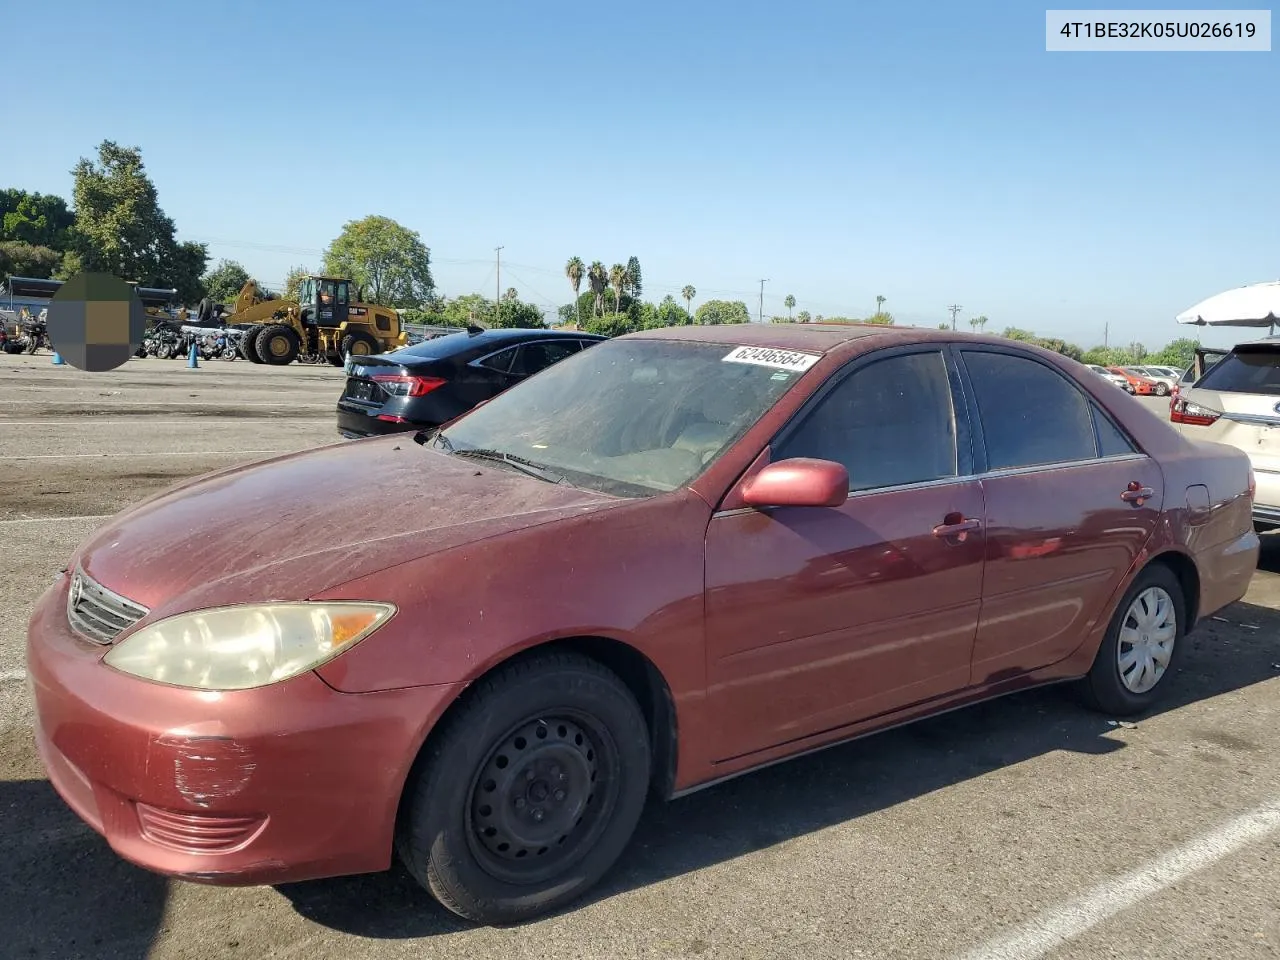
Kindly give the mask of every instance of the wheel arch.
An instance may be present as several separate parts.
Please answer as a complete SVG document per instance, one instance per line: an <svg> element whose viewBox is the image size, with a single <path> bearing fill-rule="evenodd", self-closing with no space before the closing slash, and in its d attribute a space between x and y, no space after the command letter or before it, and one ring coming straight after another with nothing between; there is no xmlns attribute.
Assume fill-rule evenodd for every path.
<svg viewBox="0 0 1280 960"><path fill-rule="evenodd" d="M1199 571L1194 561L1187 553L1172 548L1153 555L1143 567L1144 570L1157 565L1165 566L1175 575L1182 589L1186 606L1186 631L1193 629L1197 623L1201 612L1201 580Z"/></svg>

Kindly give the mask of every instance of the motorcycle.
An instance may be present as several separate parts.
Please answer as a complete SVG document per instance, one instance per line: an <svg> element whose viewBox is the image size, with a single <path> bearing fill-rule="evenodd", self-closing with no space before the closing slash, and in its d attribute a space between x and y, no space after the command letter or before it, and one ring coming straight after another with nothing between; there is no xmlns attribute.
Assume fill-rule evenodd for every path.
<svg viewBox="0 0 1280 960"><path fill-rule="evenodd" d="M42 313L41 317L21 319L18 324L18 332L16 336L4 335L0 347L6 353L12 354L27 353L34 354L41 348L52 350L53 348L48 336L47 323Z"/></svg>

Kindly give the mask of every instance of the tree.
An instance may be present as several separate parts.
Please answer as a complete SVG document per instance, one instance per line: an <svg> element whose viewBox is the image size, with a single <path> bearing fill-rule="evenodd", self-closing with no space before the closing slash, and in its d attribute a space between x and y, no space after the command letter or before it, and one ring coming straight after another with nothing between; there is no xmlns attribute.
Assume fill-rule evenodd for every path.
<svg viewBox="0 0 1280 960"><path fill-rule="evenodd" d="M984 314L971 318L970 323L971 325L976 331L981 332L989 320Z"/></svg>
<svg viewBox="0 0 1280 960"><path fill-rule="evenodd" d="M1148 362L1157 365L1174 367L1178 369L1184 369L1193 363L1195 350L1200 346L1198 340L1190 338L1178 338L1169 343L1159 352L1148 358Z"/></svg>
<svg viewBox="0 0 1280 960"><path fill-rule="evenodd" d="M629 278L626 267L621 264L614 264L609 271L609 283L615 294L615 312L619 312L622 294L629 288Z"/></svg>
<svg viewBox="0 0 1280 960"><path fill-rule="evenodd" d="M541 329L546 326L541 310L533 304L527 303L514 298L509 299L505 297L495 317L493 325L497 327Z"/></svg>
<svg viewBox="0 0 1280 960"><path fill-rule="evenodd" d="M16 241L0 241L0 281L10 276L18 276L39 279L49 279L62 262L63 257L62 253L45 246Z"/></svg>
<svg viewBox="0 0 1280 960"><path fill-rule="evenodd" d="M639 323L628 314L614 312L588 318L584 328L589 332L611 337L623 335L641 329Z"/></svg>
<svg viewBox="0 0 1280 960"><path fill-rule="evenodd" d="M212 301L222 303L233 302L244 285L250 278L246 269L238 262L224 259L203 278L206 294Z"/></svg>
<svg viewBox="0 0 1280 960"><path fill-rule="evenodd" d="M784 304L788 310L788 319L792 317L792 312L796 304L796 299L794 295L788 294L784 300Z"/></svg>
<svg viewBox="0 0 1280 960"><path fill-rule="evenodd" d="M585 265L581 258L575 255L568 260L565 269L565 275L569 280L574 293L574 300L577 305L581 282L586 272ZM580 312L576 319L581 324L581 318Z"/></svg>
<svg viewBox="0 0 1280 960"><path fill-rule="evenodd" d="M351 279L363 289L372 302L393 307L419 307L431 297L435 287L430 268L430 253L418 234L386 216L370 215L360 220L348 222L326 251L324 259L324 272Z"/></svg>
<svg viewBox="0 0 1280 960"><path fill-rule="evenodd" d="M878 311L877 313L863 321L865 323L879 325L894 325L895 322L893 317L890 313L883 311ZM881 300L881 298L876 299Z"/></svg>
<svg viewBox="0 0 1280 960"><path fill-rule="evenodd" d="M1095 346L1082 354L1082 362L1104 366L1119 366L1131 362L1124 348L1114 347Z"/></svg>
<svg viewBox="0 0 1280 960"><path fill-rule="evenodd" d="M681 296L686 302L686 310L692 316L691 300L696 296L696 289L691 285L685 285L681 292Z"/></svg>
<svg viewBox="0 0 1280 960"><path fill-rule="evenodd" d="M938 324L938 330L951 330L950 324L946 322L942 322Z"/></svg>
<svg viewBox="0 0 1280 960"><path fill-rule="evenodd" d="M690 325L694 322L692 316L683 308L678 305L672 296L668 293L656 308L656 326L665 327Z"/></svg>
<svg viewBox="0 0 1280 960"><path fill-rule="evenodd" d="M74 217L63 198L50 194L31 193L16 189L0 190L0 241L14 241L64 252L69 248Z"/></svg>
<svg viewBox="0 0 1280 960"><path fill-rule="evenodd" d="M878 295L875 297L877 304L877 309L876 314L878 315L883 312L882 307L887 298L882 295Z"/></svg>
<svg viewBox="0 0 1280 960"><path fill-rule="evenodd" d="M709 300L701 304L694 317L694 323L704 325L741 324L750 322L750 314L745 303L740 301Z"/></svg>
<svg viewBox="0 0 1280 960"><path fill-rule="evenodd" d="M71 232L71 248L64 260L61 273L71 274L84 270L107 272L145 286L175 287L184 301L198 300L204 289L201 280L209 257L204 244L176 241L174 222L161 210L156 189L147 173L138 147L122 147L109 139L99 145L97 162L82 157L73 170L75 222Z"/></svg>
<svg viewBox="0 0 1280 960"><path fill-rule="evenodd" d="M307 266L296 266L291 268L286 276L285 288L283 292L283 297L288 300L297 300L302 281L314 272Z"/></svg>
<svg viewBox="0 0 1280 960"><path fill-rule="evenodd" d="M801 311L796 318L797 322L802 323L809 323L812 321L812 317L808 311Z"/></svg>
<svg viewBox="0 0 1280 960"><path fill-rule="evenodd" d="M615 311L609 311L627 314L637 321L641 320L643 304L635 300L625 293L615 301ZM579 298L577 307L584 318L585 325L592 316L602 316L605 311L597 313L595 309L595 294L589 291L583 293ZM582 328L589 329L589 325Z"/></svg>
<svg viewBox="0 0 1280 960"><path fill-rule="evenodd" d="M519 296L517 289L513 287L509 287L503 295L503 300L510 301L518 300Z"/></svg>
<svg viewBox="0 0 1280 960"><path fill-rule="evenodd" d="M628 261L626 269L628 279L626 292L637 301L642 297L642 280L640 263L637 257L631 256Z"/></svg>
<svg viewBox="0 0 1280 960"><path fill-rule="evenodd" d="M608 273L602 263L598 260L592 262L587 274L589 286L593 295L593 315L598 316L603 316L603 294L608 285Z"/></svg>

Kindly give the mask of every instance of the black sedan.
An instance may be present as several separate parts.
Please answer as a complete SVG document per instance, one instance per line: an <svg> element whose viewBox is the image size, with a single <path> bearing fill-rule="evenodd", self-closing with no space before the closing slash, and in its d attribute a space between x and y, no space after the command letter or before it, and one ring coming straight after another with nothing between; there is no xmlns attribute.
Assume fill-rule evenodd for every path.
<svg viewBox="0 0 1280 960"><path fill-rule="evenodd" d="M380 355L354 358L347 372L346 386L337 406L338 431L346 438L356 438L440 426L541 370L607 337L576 331L470 328Z"/></svg>

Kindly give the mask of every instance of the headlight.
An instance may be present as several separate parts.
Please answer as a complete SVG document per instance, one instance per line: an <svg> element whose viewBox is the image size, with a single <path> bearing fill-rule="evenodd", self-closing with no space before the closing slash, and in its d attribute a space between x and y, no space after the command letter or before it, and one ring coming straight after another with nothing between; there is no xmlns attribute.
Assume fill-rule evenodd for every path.
<svg viewBox="0 0 1280 960"><path fill-rule="evenodd" d="M293 677L328 661L370 634L396 612L391 604L350 602L302 602L238 606L203 610L174 616L143 628L113 647L103 661L117 670L160 683L203 690L224 691L261 687Z"/></svg>

